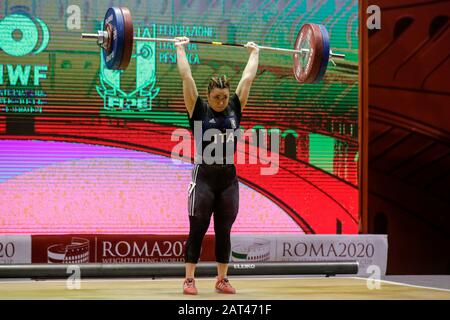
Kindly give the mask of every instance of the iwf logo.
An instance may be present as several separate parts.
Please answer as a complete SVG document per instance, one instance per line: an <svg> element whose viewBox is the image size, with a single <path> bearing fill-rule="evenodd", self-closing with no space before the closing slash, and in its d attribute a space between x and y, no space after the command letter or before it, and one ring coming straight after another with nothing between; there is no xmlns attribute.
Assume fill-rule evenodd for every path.
<svg viewBox="0 0 450 320"><path fill-rule="evenodd" d="M36 17L31 18L28 14L16 13L7 16L2 20L0 22L0 48L7 54L11 56L21 57L30 54L38 55L40 53L48 46L50 35L47 25L40 19ZM39 41L39 30L41 34L41 41Z"/></svg>
<svg viewBox="0 0 450 320"><path fill-rule="evenodd" d="M158 94L161 88L155 88L156 80L156 43L149 42L135 41L136 45L136 54L132 55L132 59L128 69L126 71L120 70L110 70L106 68L100 52L101 67L100 78L101 85L97 87L97 91L104 101L104 109L107 111L112 111L128 113L150 111L152 108L152 101ZM135 72L135 88L130 92L126 92L123 88L122 76L126 72ZM156 37L156 26L151 33L148 28L138 29L138 37ZM133 65L135 70L133 71Z"/></svg>
<svg viewBox="0 0 450 320"><path fill-rule="evenodd" d="M48 65L32 64L16 64L9 63L5 64L0 64L0 85L5 85L12 86L6 90L0 90L0 105L5 105L4 110L9 113L42 113L42 106L48 102L43 98L47 95L41 88L41 81L47 78ZM37 56L46 49L50 40L49 28L42 20L23 11L26 7L19 6L21 11L16 11L0 20L0 48L5 54L15 57L23 57L29 55ZM21 88L26 85L27 89Z"/></svg>

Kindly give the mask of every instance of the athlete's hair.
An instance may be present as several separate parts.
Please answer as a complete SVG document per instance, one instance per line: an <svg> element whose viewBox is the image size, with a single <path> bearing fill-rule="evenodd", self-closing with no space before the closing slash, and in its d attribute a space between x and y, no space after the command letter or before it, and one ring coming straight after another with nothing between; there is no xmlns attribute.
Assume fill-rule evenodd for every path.
<svg viewBox="0 0 450 320"><path fill-rule="evenodd" d="M210 78L210 81L208 87L208 94L210 94L210 93L214 88L225 89L225 88L230 89L230 79L225 75L221 75L223 76L214 77Z"/></svg>

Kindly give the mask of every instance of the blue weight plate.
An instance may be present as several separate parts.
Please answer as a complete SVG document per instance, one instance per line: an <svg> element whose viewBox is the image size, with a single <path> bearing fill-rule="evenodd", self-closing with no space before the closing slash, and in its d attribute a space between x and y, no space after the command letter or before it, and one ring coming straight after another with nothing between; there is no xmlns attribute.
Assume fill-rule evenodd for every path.
<svg viewBox="0 0 450 320"><path fill-rule="evenodd" d="M122 12L120 8L112 7L107 10L104 20L103 29L109 32L110 42L109 49L102 49L103 57L105 64L108 69L119 69L121 64L124 50L125 36L125 28L124 17Z"/></svg>
<svg viewBox="0 0 450 320"><path fill-rule="evenodd" d="M323 49L322 53L322 57L320 69L317 76L315 80L316 83L322 80L325 74L328 65L330 54L330 50L329 35L327 30L325 26L323 25L319 25L322 35Z"/></svg>

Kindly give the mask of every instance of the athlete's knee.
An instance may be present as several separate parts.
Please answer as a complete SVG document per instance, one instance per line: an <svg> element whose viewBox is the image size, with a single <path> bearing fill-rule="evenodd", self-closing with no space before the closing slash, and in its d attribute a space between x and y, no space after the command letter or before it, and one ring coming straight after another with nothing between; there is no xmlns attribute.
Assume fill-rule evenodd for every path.
<svg viewBox="0 0 450 320"><path fill-rule="evenodd" d="M225 235L230 233L234 223L236 219L237 214L232 213L228 214L222 213L220 216L218 215L215 217L214 224L215 233L219 235Z"/></svg>
<svg viewBox="0 0 450 320"><path fill-rule="evenodd" d="M191 216L189 217L190 225L190 234L197 235L201 234L203 238L203 236L206 232L209 226L210 222L210 217L198 216Z"/></svg>

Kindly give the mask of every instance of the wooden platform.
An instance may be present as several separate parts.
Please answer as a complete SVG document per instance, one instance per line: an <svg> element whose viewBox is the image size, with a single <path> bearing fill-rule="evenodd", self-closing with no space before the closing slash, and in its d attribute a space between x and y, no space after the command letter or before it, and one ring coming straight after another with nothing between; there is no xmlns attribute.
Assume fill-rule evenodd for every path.
<svg viewBox="0 0 450 320"><path fill-rule="evenodd" d="M450 290L421 287L389 282L381 281L379 289L369 289L366 279L350 277L327 278L323 277L293 278L255 278L233 277L229 279L237 291L237 295L227 295L219 294L214 291L214 278L202 278L196 279L199 296L186 296L181 293L182 279L91 279L81 280L81 289L68 289L66 280L0 280L0 299L98 299L169 300L198 299L207 300L211 299L215 300L224 299L238 300L281 299L285 300L346 299L443 299L450 300Z"/></svg>

